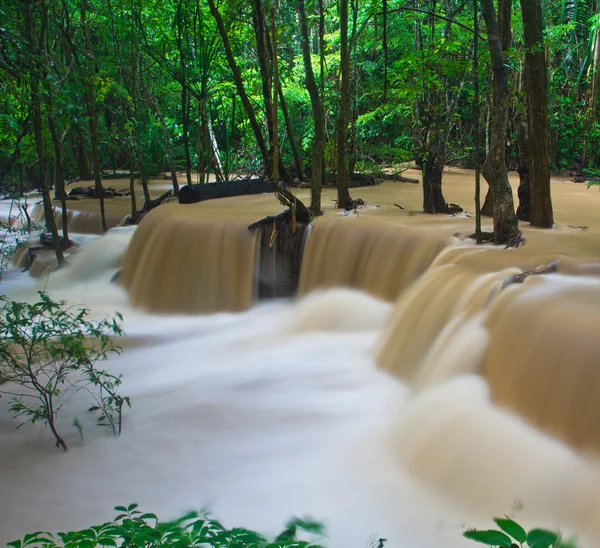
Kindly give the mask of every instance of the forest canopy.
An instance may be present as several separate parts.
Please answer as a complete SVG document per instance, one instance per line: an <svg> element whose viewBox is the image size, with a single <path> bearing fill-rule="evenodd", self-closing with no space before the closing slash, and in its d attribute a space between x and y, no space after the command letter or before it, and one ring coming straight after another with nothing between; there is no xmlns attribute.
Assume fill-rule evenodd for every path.
<svg viewBox="0 0 600 548"><path fill-rule="evenodd" d="M543 53L547 68L549 167L596 172L600 166L600 126L597 121L598 75L600 56L598 2L591 0L545 0L541 8L536 0L523 0L522 5L541 9L543 40L526 48L520 4L508 0L473 2L458 0L368 0L225 0L216 5L216 0L6 0L0 8L0 184L6 189L55 188L55 200L64 198L64 182L93 178L102 198L100 175L126 171L143 180L160 173L170 172L176 194L180 184L206 182L210 173L220 182L239 174L259 172L291 182L313 177L312 212L321 212L316 188L323 182L337 183L340 203L349 201L346 179L356 171L377 172L383 167L414 160L423 170L425 212L441 212L447 206L441 193L441 171L445 165L472 168L494 150L494 82L504 70L506 98L505 137L499 145L509 169L519 169L526 130L526 54ZM494 58L491 14L503 43L500 57ZM474 154L478 130L481 137L480 155ZM185 172L185 181L177 181L177 171ZM474 101L476 83L482 100Z"/></svg>

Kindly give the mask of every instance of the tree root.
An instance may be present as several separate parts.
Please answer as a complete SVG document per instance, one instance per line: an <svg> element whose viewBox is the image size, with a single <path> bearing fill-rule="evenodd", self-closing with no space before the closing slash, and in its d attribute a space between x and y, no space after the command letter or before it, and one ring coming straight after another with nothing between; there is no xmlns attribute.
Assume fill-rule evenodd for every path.
<svg viewBox="0 0 600 548"><path fill-rule="evenodd" d="M510 285L515 284L520 284L524 282L527 277L534 275L540 275L545 274L554 273L558 272L559 264L559 260L555 260L551 262L540 266L535 269L518 274L505 279L501 287L501 291Z"/></svg>

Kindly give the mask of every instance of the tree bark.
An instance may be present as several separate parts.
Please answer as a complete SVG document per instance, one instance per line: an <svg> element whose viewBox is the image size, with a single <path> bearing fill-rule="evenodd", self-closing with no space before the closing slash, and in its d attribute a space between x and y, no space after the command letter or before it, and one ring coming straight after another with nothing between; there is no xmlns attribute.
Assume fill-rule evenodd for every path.
<svg viewBox="0 0 600 548"><path fill-rule="evenodd" d="M62 147L60 137L56 128L54 117L54 113L49 112L47 118L48 127L50 131L54 151L55 161L55 196L61 202L62 218L62 228L63 238L65 243L69 242L68 231L68 217L67 212L65 182L62 163ZM47 105L49 110L53 109L49 93L47 96Z"/></svg>
<svg viewBox="0 0 600 548"><path fill-rule="evenodd" d="M441 124L437 122L432 129L432 133L428 142L429 145L427 154L423 162L423 206L424 212L429 214L444 213L448 213L448 207L442 192L442 178L446 155L445 150L446 146L443 140Z"/></svg>
<svg viewBox="0 0 600 548"><path fill-rule="evenodd" d="M46 158L43 140L41 99L40 94L40 85L41 73L38 63L41 56L41 49L34 38L33 20L30 3L23 3L25 20L25 27L29 57L30 81L31 98L33 111L34 135L40 173L40 181L42 192L45 219L47 230L51 233L53 245L59 267L63 265L65 261L59 237L56 226L47 177L46 164ZM41 2L42 10L46 9L44 2ZM40 42L44 40L44 36L40 36Z"/></svg>
<svg viewBox="0 0 600 548"><path fill-rule="evenodd" d="M87 0L83 0L81 7L81 21L83 29L86 55L87 78L86 91L85 95L90 127L91 145L92 161L96 194L99 199L101 220L103 231L107 232L107 225L105 212L104 193L101 176L100 164L98 146L97 117L95 106L95 98L92 83L92 73L90 69L90 53L89 34L86 20Z"/></svg>
<svg viewBox="0 0 600 548"><path fill-rule="evenodd" d="M279 153L278 130L278 95L279 81L277 51L277 31L275 18L276 10L275 2L273 2L271 13L271 42L272 56L273 78L272 111L272 159L273 169L272 180L277 183L279 180Z"/></svg>
<svg viewBox="0 0 600 548"><path fill-rule="evenodd" d="M170 137L166 122L158 104L155 100L151 102L159 119L163 133L167 154L167 158L171 175L174 196L178 196L179 190L179 186L174 163L172 146Z"/></svg>
<svg viewBox="0 0 600 548"><path fill-rule="evenodd" d="M512 1L503 0L499 0L498 7L498 23L500 38L502 46L502 52L506 52L510 49L512 40L511 24L512 10ZM484 203L481 209L481 214L485 216L493 217L494 213L493 198L491 187L488 187L488 191L485 198ZM488 145L486 152L489 153L489 147Z"/></svg>
<svg viewBox="0 0 600 548"><path fill-rule="evenodd" d="M286 126L286 130L294 158L294 162L299 181L305 180L305 175L299 150L294 136L292 122L287 107L280 83L279 81L278 84L279 98Z"/></svg>
<svg viewBox="0 0 600 548"><path fill-rule="evenodd" d="M269 142L273 147L274 133L274 122L272 101L273 103L272 84L273 80L271 72L271 62L267 40L267 28L265 10L263 0L254 0L254 6L253 21L256 38L256 47L261 76L262 88L268 132Z"/></svg>
<svg viewBox="0 0 600 548"><path fill-rule="evenodd" d="M255 115L254 110L246 93L241 72L234 58L228 36L221 16L215 4L214 0L208 0L209 8L212 15L215 20L225 51L227 61L233 76L237 92L241 99L263 159L263 163L266 169L270 165L270 161L268 149Z"/></svg>
<svg viewBox="0 0 600 548"><path fill-rule="evenodd" d="M530 222L530 210L531 204L529 180L529 142L527 118L526 107L520 99L516 108L515 124L518 152L518 166L517 170L520 180L518 191L519 204L517 210L517 217L519 221ZM523 70L520 87L523 88L526 75Z"/></svg>
<svg viewBox="0 0 600 548"><path fill-rule="evenodd" d="M518 231L518 224L514 209L512 189L509 182L506 161L506 142L510 91L508 83L508 71L503 52L502 36L494 8L493 0L481 0L482 13L487 27L488 43L492 63L493 77L492 116L490 135L490 147L482 172L489 185L492 194L495 243L507 243ZM500 0L499 9L503 13L502 3L508 0Z"/></svg>
<svg viewBox="0 0 600 548"><path fill-rule="evenodd" d="M304 0L297 0L296 5L300 26L300 35L304 66L305 70L305 85L310 96L313 115L314 131L314 140L312 152L311 177L311 202L310 209L315 216L321 214L321 195L323 175L323 168L325 144L325 121L324 112L318 87L315 78L311 60L311 55L308 37L308 28L306 16Z"/></svg>
<svg viewBox="0 0 600 548"><path fill-rule="evenodd" d="M266 173L270 172L272 168L272 161L264 138L256 118L254 110L250 102L243 83L241 72L234 58L228 36L221 16L215 4L214 0L208 0L209 7L211 14L215 20L225 51L228 64L232 73L237 90L245 110L263 159L263 163ZM283 185L278 182L273 182L277 197L281 204L291 209L294 214L294 218L298 220L308 220L310 215L309 211L303 203L299 200Z"/></svg>
<svg viewBox="0 0 600 548"><path fill-rule="evenodd" d="M352 200L349 193L348 184L348 174L346 156L346 152L348 128L350 113L349 57L348 36L348 0L339 0L340 28L340 66L341 78L340 111L338 123L337 142L337 182L338 208L345 209L351 206Z"/></svg>
<svg viewBox="0 0 600 548"><path fill-rule="evenodd" d="M521 0L524 40L526 50L525 61L529 139L530 155L530 169L529 176L531 199L531 225L542 228L551 228L553 224L553 212L551 196L549 163L550 165L547 76L546 60L543 39L543 25L541 0Z"/></svg>
<svg viewBox="0 0 600 548"><path fill-rule="evenodd" d="M184 146L186 174L187 184L192 185L191 162L191 157L189 139L189 119L190 97L188 81L187 61L184 49L183 38L186 29L184 29L184 0L179 0L176 12L176 18L177 34L176 38L179 55L181 94L182 137Z"/></svg>

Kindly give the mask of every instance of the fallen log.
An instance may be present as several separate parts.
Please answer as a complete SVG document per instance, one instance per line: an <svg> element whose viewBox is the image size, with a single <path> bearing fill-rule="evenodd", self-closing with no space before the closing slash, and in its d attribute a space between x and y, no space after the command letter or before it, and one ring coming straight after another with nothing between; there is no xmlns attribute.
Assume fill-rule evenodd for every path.
<svg viewBox="0 0 600 548"><path fill-rule="evenodd" d="M207 200L245 195L250 195L274 192L274 188L272 183L264 178L247 177L238 181L230 181L218 183L212 183L193 185L186 185L181 188L179 194L179 204L189 204L196 203Z"/></svg>

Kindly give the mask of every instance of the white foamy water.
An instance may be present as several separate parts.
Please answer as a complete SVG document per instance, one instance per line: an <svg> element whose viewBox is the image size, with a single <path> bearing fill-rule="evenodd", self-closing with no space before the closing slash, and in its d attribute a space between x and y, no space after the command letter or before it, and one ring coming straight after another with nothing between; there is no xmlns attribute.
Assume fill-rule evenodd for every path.
<svg viewBox="0 0 600 548"><path fill-rule="evenodd" d="M297 302L269 302L244 313L192 317L154 316L130 309L123 289L108 282L116 270L115 257L124 250L132 229L118 229L99 239L89 237L69 268L36 285L24 275L10 274L0 288L15 298L32 298L35 288L46 287L54 296L90 306L95 317L120 311L125 315L125 353L106 362L107 369L125 375L121 393L131 396L133 408L126 412L122 438L114 439L90 422L82 393L66 402L60 425L71 450L66 454L55 449L50 434L41 426L26 425L15 432L16 423L7 414L7 397L0 398L0 543L4 543L34 530L56 531L77 528L112 519L114 506L134 502L168 520L190 509L207 508L227 526L247 526L274 535L291 515L311 515L326 522L332 548L365 547L370 540L385 537L390 548L460 548L474 545L460 537L467 526L489 527L494 515L513 514L528 525L559 526L600 537L598 515L600 491L594 468L561 444L546 437L490 404L485 382L474 376L455 377L413 394L397 380L376 369L373 348L393 307L356 291L334 289L313 294ZM71 423L76 415L84 425L84 445Z"/></svg>

